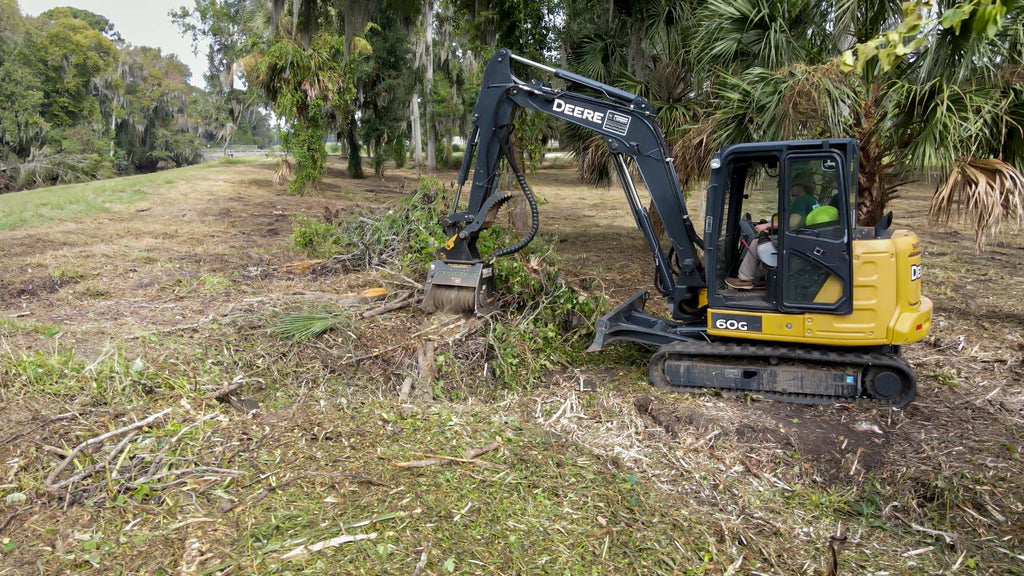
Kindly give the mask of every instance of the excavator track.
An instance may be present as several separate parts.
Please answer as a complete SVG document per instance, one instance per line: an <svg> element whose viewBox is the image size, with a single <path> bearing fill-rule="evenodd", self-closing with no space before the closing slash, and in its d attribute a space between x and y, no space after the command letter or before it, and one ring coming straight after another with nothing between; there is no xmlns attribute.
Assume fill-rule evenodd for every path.
<svg viewBox="0 0 1024 576"><path fill-rule="evenodd" d="M810 405L828 405L840 402L861 402L879 406L901 408L913 401L917 393L915 376L909 364L895 353L870 350L849 350L721 341L689 341L666 344L652 357L649 367L649 378L656 387L679 392L714 390L729 394L754 394L771 400Z"/></svg>

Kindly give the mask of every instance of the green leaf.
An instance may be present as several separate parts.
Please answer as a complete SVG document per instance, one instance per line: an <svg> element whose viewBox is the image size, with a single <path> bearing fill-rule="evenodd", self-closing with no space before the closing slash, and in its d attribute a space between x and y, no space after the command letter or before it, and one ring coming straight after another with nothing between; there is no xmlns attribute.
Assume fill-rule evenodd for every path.
<svg viewBox="0 0 1024 576"><path fill-rule="evenodd" d="M448 558L443 565L444 569L448 572L455 572L455 562L453 558Z"/></svg>
<svg viewBox="0 0 1024 576"><path fill-rule="evenodd" d="M4 501L6 505L11 505L20 504L26 501L27 497L24 493L18 492L14 492L7 495Z"/></svg>
<svg viewBox="0 0 1024 576"><path fill-rule="evenodd" d="M840 61L840 70L845 73L848 73L854 70L856 66L856 63L853 52L852 50L846 50L841 54Z"/></svg>
<svg viewBox="0 0 1024 576"><path fill-rule="evenodd" d="M962 3L955 7L944 11L940 19L941 26L946 29L953 28L955 34L959 35L962 22L969 17L974 8L972 5L966 5Z"/></svg>
<svg viewBox="0 0 1024 576"><path fill-rule="evenodd" d="M19 546L17 542L12 541L3 544L0 548L4 554L9 553Z"/></svg>

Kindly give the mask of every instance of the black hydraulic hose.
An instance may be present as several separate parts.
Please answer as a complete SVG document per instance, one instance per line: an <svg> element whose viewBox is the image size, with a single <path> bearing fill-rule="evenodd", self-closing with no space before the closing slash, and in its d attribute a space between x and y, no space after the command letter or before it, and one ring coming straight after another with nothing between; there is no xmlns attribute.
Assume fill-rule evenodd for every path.
<svg viewBox="0 0 1024 576"><path fill-rule="evenodd" d="M525 176L519 168L507 144L507 134L505 138L500 138L499 140L502 151L505 155L509 165L517 180L530 207L532 224L529 232L524 238L514 245L503 248L490 254L489 258L493 259L515 253L526 247L535 237L539 228L539 209L531 189L526 181Z"/></svg>

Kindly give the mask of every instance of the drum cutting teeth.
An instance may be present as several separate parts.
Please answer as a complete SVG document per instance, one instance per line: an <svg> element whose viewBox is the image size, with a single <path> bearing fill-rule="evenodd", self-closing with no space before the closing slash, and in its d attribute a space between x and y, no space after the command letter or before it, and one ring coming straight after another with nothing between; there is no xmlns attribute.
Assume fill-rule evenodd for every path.
<svg viewBox="0 0 1024 576"><path fill-rule="evenodd" d="M434 285L427 290L422 306L425 311L430 312L438 311L451 314L468 313L474 312L476 308L476 298L475 289L471 287L460 287L440 285Z"/></svg>

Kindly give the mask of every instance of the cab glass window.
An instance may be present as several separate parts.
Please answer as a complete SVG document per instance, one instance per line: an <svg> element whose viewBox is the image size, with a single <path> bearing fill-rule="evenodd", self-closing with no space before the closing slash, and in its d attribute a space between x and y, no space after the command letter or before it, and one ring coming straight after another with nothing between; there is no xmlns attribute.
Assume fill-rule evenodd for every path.
<svg viewBox="0 0 1024 576"><path fill-rule="evenodd" d="M793 160L790 165L790 184L787 196L788 210L786 225L789 232L793 233L842 240L845 236L846 228L843 224L842 218L844 195L841 191L841 173L838 162L834 157Z"/></svg>

